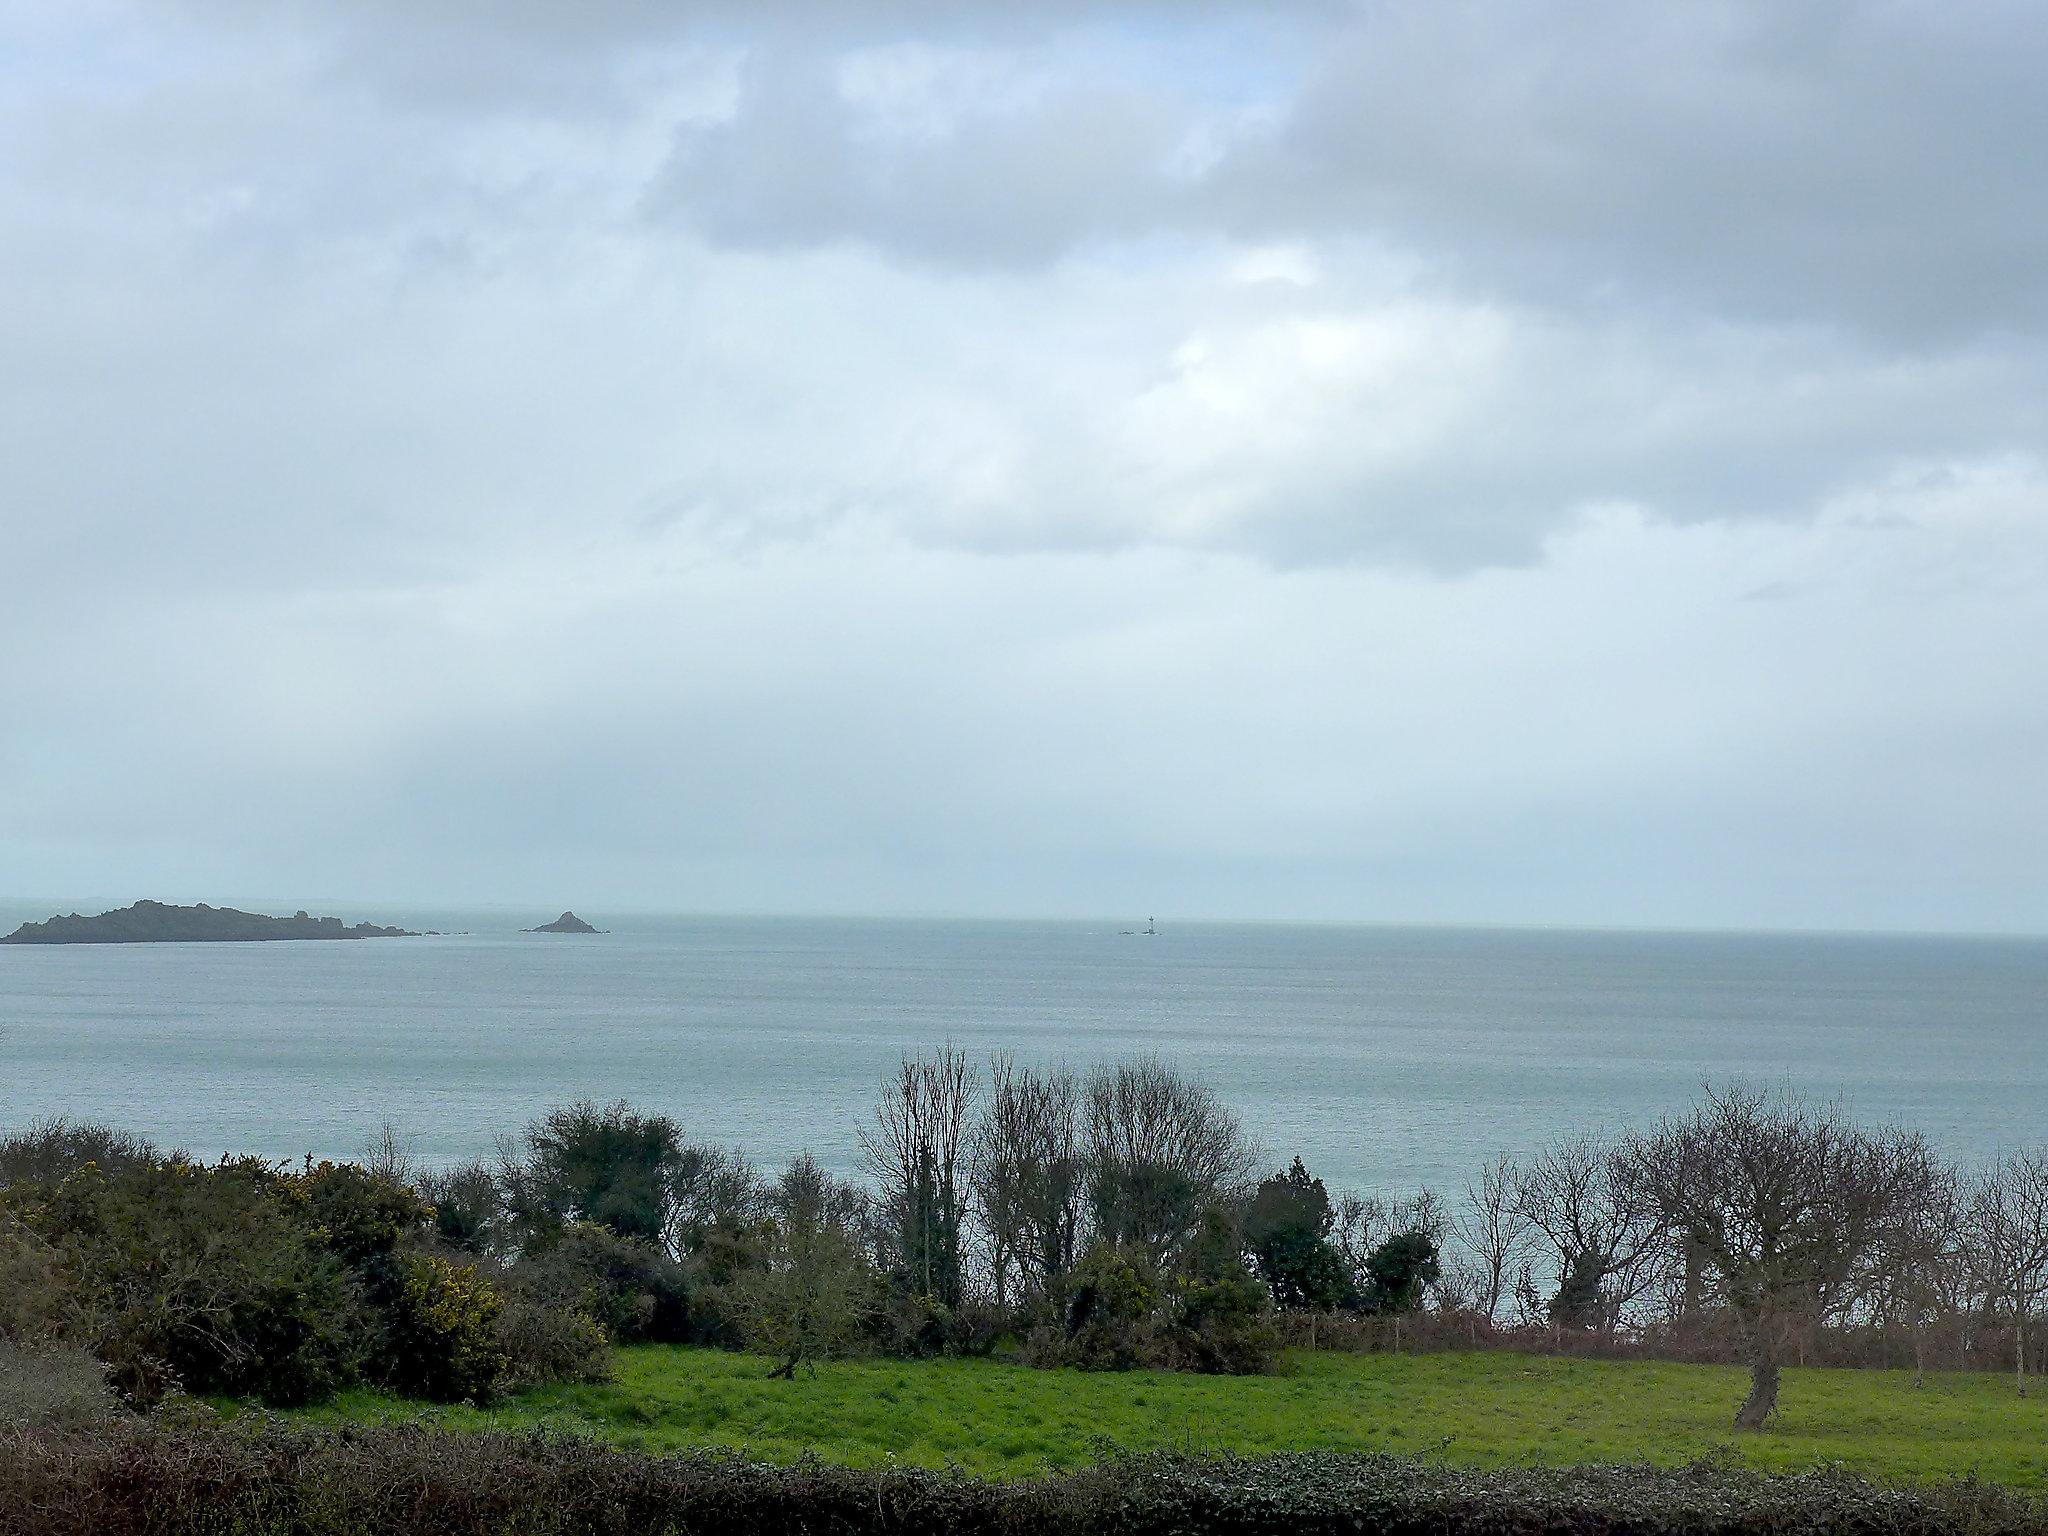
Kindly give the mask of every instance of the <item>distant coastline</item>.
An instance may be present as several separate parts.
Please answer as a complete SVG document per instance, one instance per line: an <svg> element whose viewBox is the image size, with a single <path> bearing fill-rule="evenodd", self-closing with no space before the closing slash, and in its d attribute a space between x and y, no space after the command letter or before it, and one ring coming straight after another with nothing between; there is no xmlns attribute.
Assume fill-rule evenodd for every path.
<svg viewBox="0 0 2048 1536"><path fill-rule="evenodd" d="M314 918L302 909L290 917L276 917L203 904L182 907L143 899L128 907L86 916L76 913L54 916L43 922L27 922L0 939L0 944L118 944L184 942L248 942L418 937L413 931L363 922L347 925L333 916Z"/></svg>

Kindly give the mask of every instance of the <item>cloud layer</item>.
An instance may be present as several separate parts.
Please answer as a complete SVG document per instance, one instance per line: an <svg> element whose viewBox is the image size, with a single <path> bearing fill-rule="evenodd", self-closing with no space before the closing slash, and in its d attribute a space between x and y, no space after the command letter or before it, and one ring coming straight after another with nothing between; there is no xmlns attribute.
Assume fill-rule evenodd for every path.
<svg viewBox="0 0 2048 1536"><path fill-rule="evenodd" d="M0 845L20 893L287 894L593 900L652 907L1028 911L1187 910L1332 917L2023 927L2048 924L2048 817L2033 786L2048 738L2048 208L2032 186L2048 31L2036 8L1384 4L1000 6L136 6L12 7L0 113L0 599Z"/></svg>

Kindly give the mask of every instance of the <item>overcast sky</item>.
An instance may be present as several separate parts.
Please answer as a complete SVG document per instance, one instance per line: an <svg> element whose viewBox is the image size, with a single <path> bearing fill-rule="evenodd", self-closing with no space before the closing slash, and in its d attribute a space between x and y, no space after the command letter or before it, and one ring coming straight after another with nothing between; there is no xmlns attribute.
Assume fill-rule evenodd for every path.
<svg viewBox="0 0 2048 1536"><path fill-rule="evenodd" d="M1210 916L1602 924L2048 930L2048 6L2012 3L1014 3L351 0L351 4L0 2L0 895L535 904L536 909Z"/></svg>

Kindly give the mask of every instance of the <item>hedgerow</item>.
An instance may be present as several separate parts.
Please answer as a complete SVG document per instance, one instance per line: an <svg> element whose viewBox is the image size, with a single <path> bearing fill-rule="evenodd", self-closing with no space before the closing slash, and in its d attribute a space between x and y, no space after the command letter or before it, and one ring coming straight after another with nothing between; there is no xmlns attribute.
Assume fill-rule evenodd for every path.
<svg viewBox="0 0 2048 1536"><path fill-rule="evenodd" d="M138 1421L110 1434L37 1433L0 1438L0 1536L570 1536L755 1536L782 1531L817 1536L1098 1536L1340 1536L1942 1536L2043 1536L2048 1511L2020 1495L1969 1483L1903 1491L1824 1472L1771 1478L1707 1464L1676 1472L1636 1468L1470 1471L1385 1457L1308 1454L1266 1459L1117 1459L1065 1476L1007 1483L908 1469L862 1470L812 1461L781 1465L716 1454L657 1457L549 1435L453 1434L409 1426L350 1432L242 1424L156 1425Z"/></svg>

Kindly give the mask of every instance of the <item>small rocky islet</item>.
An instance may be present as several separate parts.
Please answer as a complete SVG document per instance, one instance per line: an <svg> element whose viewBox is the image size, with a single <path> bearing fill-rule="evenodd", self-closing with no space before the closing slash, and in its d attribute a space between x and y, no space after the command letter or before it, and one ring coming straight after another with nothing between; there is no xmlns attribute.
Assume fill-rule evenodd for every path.
<svg viewBox="0 0 2048 1536"><path fill-rule="evenodd" d="M571 911L564 911L556 920L524 931L532 933L589 935L601 932Z"/></svg>
<svg viewBox="0 0 2048 1536"><path fill-rule="evenodd" d="M89 917L78 913L54 916L44 922L27 922L0 939L1 944L112 944L178 942L246 942L419 937L413 930L362 922L350 925L333 916L314 918L302 909L289 917L277 917L199 903L188 907L141 899L130 906Z"/></svg>

